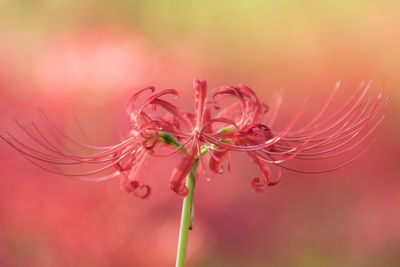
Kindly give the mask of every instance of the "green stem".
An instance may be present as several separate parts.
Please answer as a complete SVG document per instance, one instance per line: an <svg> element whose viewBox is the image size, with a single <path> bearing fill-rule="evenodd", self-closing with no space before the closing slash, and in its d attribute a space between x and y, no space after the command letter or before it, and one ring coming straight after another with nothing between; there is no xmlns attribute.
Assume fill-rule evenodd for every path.
<svg viewBox="0 0 400 267"><path fill-rule="evenodd" d="M184 198L183 203L182 209L180 229L179 238L176 261L176 267L185 267L186 254L188 237L188 231L192 230L193 212L193 198L195 183L195 178L196 172L199 162L199 156L206 154L210 150L216 149L216 145L212 144L209 145L205 144L201 147L200 152L189 173L186 180L186 186L189 191L188 195ZM186 154L188 149L185 146L181 147L181 143L177 140L176 140L174 136L167 132L162 131L158 131L159 142L163 142L176 148L180 147L180 151L184 154ZM221 129L219 132L223 133L236 131L236 128L232 125L226 127ZM221 139L222 142L228 142L231 140L225 140Z"/></svg>
<svg viewBox="0 0 400 267"><path fill-rule="evenodd" d="M177 252L176 263L176 267L184 267L185 265L187 245L188 235L188 231L192 229L193 209L193 199L195 183L195 178L196 172L198 165L198 160L196 160L192 168L187 177L186 181L186 185L189 190L188 195L184 198L183 203L182 209L180 229L178 247Z"/></svg>

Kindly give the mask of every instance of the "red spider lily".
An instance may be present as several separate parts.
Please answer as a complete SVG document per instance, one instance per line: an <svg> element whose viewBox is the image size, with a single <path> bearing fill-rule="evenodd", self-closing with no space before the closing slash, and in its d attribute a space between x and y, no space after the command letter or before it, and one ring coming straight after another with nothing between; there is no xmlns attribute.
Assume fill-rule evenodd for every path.
<svg viewBox="0 0 400 267"><path fill-rule="evenodd" d="M267 106L261 104L256 95L250 88L242 84L235 86L226 86L214 89L213 101L216 105L221 99L231 96L239 100L221 111L217 117L221 117L233 127L232 132L223 134L224 142L206 134L202 135L206 141L215 145L213 156L210 161L210 168L217 172L221 161L232 151L241 151L247 152L253 162L257 164L263 176L262 180L257 177L252 180L251 185L257 193L269 186L277 184L281 178L281 168L304 173L320 173L334 170L347 165L362 155L374 141L371 142L356 156L331 168L322 170L303 170L295 169L285 165L287 161L294 158L304 160L320 160L338 157L355 148L363 142L376 128L382 122L383 118L379 119L367 132L365 129L388 102L389 98L382 101L381 92L375 100L368 99L364 104L363 100L370 87L370 82L366 86L362 84L346 102L343 106L333 111L333 113L328 112L332 105L336 91L339 89L340 83L338 82L333 92L319 113L306 125L296 130L292 130L304 108L304 104L284 130L278 132L273 128L282 100L282 94L277 94L273 103L273 108L269 110ZM272 180L269 164L275 165L278 169L278 177ZM219 119L214 122L221 122L223 119ZM213 121L206 126L212 125Z"/></svg>
<svg viewBox="0 0 400 267"><path fill-rule="evenodd" d="M389 101L382 99L381 94L374 100L370 99L362 102L371 84L360 86L350 98L339 108L331 112L334 96L339 87L339 82L321 110L309 123L298 129L293 129L305 106L305 102L283 130L277 131L274 126L282 100L282 94L277 94L270 109L261 102L252 89L242 84L234 86L225 86L213 89L208 100L206 81L194 80L195 98L195 113L184 112L169 102L161 98L167 95L178 96L178 91L171 89L157 91L151 86L134 93L128 102L127 114L131 129L127 138L117 145L105 147L85 145L71 139L51 123L42 112L43 117L50 126L52 136L57 140L61 136L83 148L92 151L86 155L78 155L62 149L48 137L32 122L29 126L18 123L21 128L41 149L25 144L9 133L7 137L0 136L35 165L55 173L71 176L90 181L101 181L120 175L121 187L125 190L143 198L150 194L150 187L142 183L139 177L139 172L150 156L165 157L180 151L184 154L183 159L173 171L170 180L170 188L180 196L185 197L188 193L188 189L184 184L185 178L198 159L206 175L223 173L222 162L228 157L228 168L231 151L246 152L262 173L263 179L256 177L251 182L252 188L258 193L268 186L275 185L280 181L282 168L300 172L316 173L334 170L344 166L358 158L373 143L371 142L356 156L325 170L299 170L285 165L290 159L309 160L317 160L337 158L356 148L373 132L384 118L380 119L367 130L365 129ZM78 165L97 166L85 172L71 173L50 168L45 164L58 165ZM278 170L278 177L272 180L269 165L275 166ZM173 145L173 149L167 153L160 153L158 146L169 147ZM144 93L151 93L142 103L138 104L138 100ZM103 173L100 177L88 178ZM226 103L230 98L235 101ZM110 173L105 173L111 169L115 170Z"/></svg>
<svg viewBox="0 0 400 267"><path fill-rule="evenodd" d="M150 194L150 187L141 183L138 178L138 173L147 160L150 152L158 142L158 131L173 131L175 127L173 122L164 117L162 117L155 112L155 107L156 103L164 103L159 97L169 94L178 95L177 91L169 89L155 92L153 87L148 87L137 92L129 100L127 109L131 126L131 130L127 138L117 145L100 147L83 144L72 139L65 134L51 122L43 112L39 112L49 127L49 135L47 135L34 123L26 124L16 121L18 125L35 143L31 145L25 144L8 132L6 136L0 136L4 140L18 151L28 160L37 166L53 173L74 177L87 181L103 181L119 175L121 176L121 188L136 195L144 198ZM59 145L61 142L60 137L64 138L83 149L91 151L86 155L79 155L68 151ZM53 168L57 165L64 166L84 165L89 167L89 171L81 171L74 173ZM146 91L150 91L152 93L140 107L136 102L137 98ZM102 175L91 178L90 177L98 174ZM112 168L113 172L109 173Z"/></svg>

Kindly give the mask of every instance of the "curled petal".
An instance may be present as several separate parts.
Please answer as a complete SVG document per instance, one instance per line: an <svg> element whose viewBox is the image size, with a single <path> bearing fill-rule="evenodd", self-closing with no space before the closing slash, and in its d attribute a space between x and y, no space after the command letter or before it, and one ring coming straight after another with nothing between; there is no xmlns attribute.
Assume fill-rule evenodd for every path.
<svg viewBox="0 0 400 267"><path fill-rule="evenodd" d="M142 198L146 198L150 195L151 191L151 190L150 186L142 184L141 182L135 179L136 180L130 180L129 175L125 172L121 172L120 185L121 189L127 192L127 193L131 193L136 196Z"/></svg>
<svg viewBox="0 0 400 267"><path fill-rule="evenodd" d="M140 94L141 94L145 91L150 90L152 94L153 92L154 94L155 89L153 86L149 86L149 87L144 88L134 93L129 99L127 105L127 111L128 115L129 115L136 110L137 110L137 106L136 101Z"/></svg>
<svg viewBox="0 0 400 267"><path fill-rule="evenodd" d="M176 97L180 96L179 95L178 91L174 89L165 89L153 93L150 97L146 99L146 100L137 111L137 112L130 114L131 118L131 121L133 121L135 125L135 123L139 123L143 116L146 117L150 116L145 111L148 106L151 110L155 111L155 106L153 102L155 100L161 97L161 96L168 95L168 94L173 95Z"/></svg>
<svg viewBox="0 0 400 267"><path fill-rule="evenodd" d="M271 171L268 165L262 163L258 158L258 157L250 153L249 154L249 155L252 161L257 165L263 176L263 177L262 181L259 177L256 177L252 180L251 185L252 189L256 192L261 192L265 190L268 186L272 186L277 184L280 182L282 174L281 172L281 168L278 168L279 174L278 172L278 176L273 182L271 179Z"/></svg>
<svg viewBox="0 0 400 267"><path fill-rule="evenodd" d="M132 187L132 193L136 196L142 198L146 198L151 194L151 190L150 186L142 184L139 181L135 180L134 181L130 181L132 182L130 183Z"/></svg>
<svg viewBox="0 0 400 267"><path fill-rule="evenodd" d="M141 149L133 155L128 163L129 165L126 171L121 172L120 184L122 189L129 193L133 193L136 196L143 198L145 198L149 196L151 192L151 188L147 185L142 184L139 179L139 174L141 170L145 164L149 156L150 155Z"/></svg>
<svg viewBox="0 0 400 267"><path fill-rule="evenodd" d="M209 164L210 169L214 172L218 174L222 174L223 172L223 166L221 166L221 164L225 159L230 151L228 149L220 150L219 150L216 149L210 152L212 156L210 157Z"/></svg>
<svg viewBox="0 0 400 267"><path fill-rule="evenodd" d="M175 106L166 101L160 99L156 99L151 102L153 103L160 106L170 113L175 117L172 118L177 119L183 121L188 128L188 129L192 129L193 127L193 126L190 120L186 114L182 112Z"/></svg>
<svg viewBox="0 0 400 267"><path fill-rule="evenodd" d="M214 92L213 99L215 103L222 99L224 95L229 96L229 95L234 96L240 101L241 105L241 113L240 111L241 116L240 120L238 124L244 125L250 122L254 122L259 120L263 113L263 105L258 98L252 89L247 86L243 84L239 84L235 86L223 87L215 89L215 94ZM237 114L237 110L232 109L236 105L231 105L224 113L228 114L232 114ZM218 98L216 97L221 96Z"/></svg>
<svg viewBox="0 0 400 267"><path fill-rule="evenodd" d="M192 142L191 146L186 154L180 163L178 167L174 169L171 175L170 184L170 189L177 193L178 195L182 197L186 197L186 196L189 192L188 188L184 185L184 181L186 177L190 171L196 159L197 153L198 151L197 146L195 138Z"/></svg>
<svg viewBox="0 0 400 267"><path fill-rule="evenodd" d="M205 109L207 94L207 82L204 80L199 80L195 79L193 83L193 86L196 92L195 99L195 107L196 113L195 111L196 127L199 130L203 122L204 112L205 114Z"/></svg>
<svg viewBox="0 0 400 267"><path fill-rule="evenodd" d="M261 182L261 179L259 177L255 177L251 182L251 186L252 188L255 192L260 193L264 191L267 187L267 184L265 183L265 179L264 177L264 182Z"/></svg>
<svg viewBox="0 0 400 267"><path fill-rule="evenodd" d="M274 136L271 131L269 127L265 125L257 123L258 124L254 123L255 124L250 124L246 127L241 130L239 134L239 138L243 138L244 139L252 144L257 144L264 143L273 138ZM274 146L272 146L268 149L273 150Z"/></svg>
<svg viewBox="0 0 400 267"><path fill-rule="evenodd" d="M247 86L243 84L239 84L235 86L240 90L242 94L244 99L246 100L246 104L248 108L249 113L246 114L246 120L251 121L258 121L260 118L263 112L263 105L253 90Z"/></svg>

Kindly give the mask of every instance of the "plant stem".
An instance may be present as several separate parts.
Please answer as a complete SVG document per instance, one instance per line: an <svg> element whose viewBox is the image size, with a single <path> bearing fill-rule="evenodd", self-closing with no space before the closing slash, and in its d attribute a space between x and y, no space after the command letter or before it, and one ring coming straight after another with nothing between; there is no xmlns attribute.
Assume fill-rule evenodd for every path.
<svg viewBox="0 0 400 267"><path fill-rule="evenodd" d="M188 231L192 229L193 209L193 198L195 183L195 179L196 171L199 163L197 159L189 173L186 180L186 186L189 190L188 195L184 198L183 203L182 209L180 229L178 247L177 252L176 263L176 267L184 267L185 265L187 245L188 235Z"/></svg>

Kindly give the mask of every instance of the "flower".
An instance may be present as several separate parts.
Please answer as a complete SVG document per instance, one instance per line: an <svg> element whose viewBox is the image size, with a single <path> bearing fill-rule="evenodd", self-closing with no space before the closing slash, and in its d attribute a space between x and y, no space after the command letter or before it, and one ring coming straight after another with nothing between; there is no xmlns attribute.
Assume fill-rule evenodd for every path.
<svg viewBox="0 0 400 267"><path fill-rule="evenodd" d="M389 99L383 100L380 92L375 100L369 99L363 102L367 92L370 88L370 83L361 85L347 101L344 105L330 113L335 95L340 86L340 82L338 82L328 100L318 114L308 123L297 130L293 129L305 107L306 100L294 117L282 131L275 131L274 126L282 100L282 93L277 94L273 100L271 109L261 103L254 92L248 87L242 84L235 86L226 86L214 89L214 105L230 95L239 100L221 110L219 116L231 121L234 129L222 142L205 134L206 141L212 143L217 147L214 151L214 156L210 161L211 168L216 171L226 155L234 151L247 152L251 160L257 165L263 176L263 180L257 177L252 180L251 185L256 192L261 192L268 186L276 185L280 181L282 173L281 168L304 173L320 173L335 170L347 165L362 155L374 141L369 143L359 154L330 168L321 170L304 170L296 169L285 164L291 159L308 160L319 160L337 158L360 145L376 128L382 121L384 117L380 118L367 132L365 129L389 101ZM269 165L277 166L278 172L277 178L272 180ZM226 142L228 136L230 141Z"/></svg>
<svg viewBox="0 0 400 267"><path fill-rule="evenodd" d="M262 103L252 89L243 84L213 88L208 98L206 81L195 79L193 85L195 92L195 113L185 112L163 98L170 95L178 98L179 92L173 89L164 89L156 92L154 87L148 87L135 92L128 101L127 110L128 120L131 128L126 139L116 145L102 147L83 144L70 138L59 129L41 112L43 119L50 127L52 136L62 137L91 152L85 155L71 153L58 146L34 124L27 125L17 122L20 127L40 148L25 144L9 133L2 138L35 165L54 173L75 177L88 181L101 181L120 175L121 189L143 198L150 196L150 186L143 184L140 178L140 171L146 163L149 157L166 157L178 152L184 154L182 160L173 170L170 180L170 188L181 197L185 197L189 191L185 184L185 178L196 162L200 162L204 173L209 177L223 172L224 161L228 159L229 170L231 152L246 152L252 162L258 166L263 178L256 177L250 182L254 191L260 192L269 186L275 185L281 180L282 168L298 172L317 173L335 170L348 164L356 159L367 150L373 141L361 149L356 156L346 158L344 162L336 163L333 167L321 170L296 169L286 164L293 159L304 160L319 160L346 157L346 153L359 147L373 132L382 121L383 116L368 129L366 128L390 100L383 100L380 92L375 100L364 100L371 83L361 85L347 101L339 108L333 107L334 97L341 84L338 83L319 113L304 126L294 129L306 105L306 100L283 130L275 130L275 124L282 101L282 92L276 94L270 107ZM75 173L62 171L46 166L49 165L90 165L89 171ZM277 168L278 174L276 178L272 178L271 166ZM146 94L150 94L141 103L137 100ZM161 153L161 147L170 149L167 153ZM93 178L89 176L101 174Z"/></svg>
<svg viewBox="0 0 400 267"><path fill-rule="evenodd" d="M9 132L7 132L7 136L0 136L4 140L23 155L24 157L35 165L50 172L67 176L75 177L81 180L88 181L103 181L120 175L121 188L138 196L144 198L150 195L150 186L140 183L139 174L141 169L145 164L150 155L149 151L152 150L158 141L158 131L173 130L174 128L173 123L168 118L160 117L154 110L155 106L158 102L162 103L159 98L167 94L178 95L177 91L168 89L155 92L153 87L147 87L133 94L128 102L128 118L131 128L127 138L118 144L111 146L94 146L83 144L72 139L64 133L53 123L48 118L43 112L39 112L43 119L49 126L50 131L47 136L34 122L29 125L16 121L18 125L39 147L37 148L33 145L28 145L22 142ZM59 146L56 142L60 136L64 138L83 149L89 149L89 153L82 155L68 152L65 148ZM85 165L90 167L88 171L81 171L74 173L56 169L53 167L58 165L65 166ZM151 92L151 95L140 105L137 104L137 98L146 92ZM93 178L91 176L101 174Z"/></svg>

